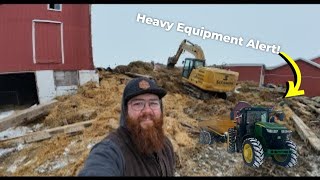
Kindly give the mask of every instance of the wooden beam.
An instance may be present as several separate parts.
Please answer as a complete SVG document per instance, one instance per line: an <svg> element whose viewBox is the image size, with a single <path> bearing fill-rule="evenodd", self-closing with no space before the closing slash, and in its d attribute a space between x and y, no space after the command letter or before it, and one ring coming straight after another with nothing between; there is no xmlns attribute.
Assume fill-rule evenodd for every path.
<svg viewBox="0 0 320 180"><path fill-rule="evenodd" d="M3 144L7 146L14 145L21 143L29 143L41 141L47 139L49 139L55 135L58 134L64 133L69 135L73 135L81 132L86 128L92 125L92 123L96 120L88 120L90 121L81 122L54 128L45 130L42 131L29 133L23 136L16 137L12 138L8 138L0 141L0 144Z"/></svg>
<svg viewBox="0 0 320 180"><path fill-rule="evenodd" d="M23 123L28 123L33 121L37 119L45 116L49 114L50 110L55 106L58 101L54 100L47 103L42 104L35 107L31 107L27 109L21 111L17 113L0 120L0 132L5 130L11 127L14 127L19 125Z"/></svg>
<svg viewBox="0 0 320 180"><path fill-rule="evenodd" d="M318 103L314 101L310 100L300 97L296 97L295 99L302 103L306 105L318 114L320 114L320 109L316 108L316 105L317 107L319 103Z"/></svg>
<svg viewBox="0 0 320 180"><path fill-rule="evenodd" d="M319 153L320 151L320 140L316 135L316 134L312 132L312 130L296 115L292 110L292 114L293 114L291 118L294 122L294 124L295 128L300 136L304 141L305 142L311 145L312 148Z"/></svg>
<svg viewBox="0 0 320 180"><path fill-rule="evenodd" d="M152 76L148 75L141 74L129 72L125 72L125 74L131 77L145 77L149 79L154 79Z"/></svg>

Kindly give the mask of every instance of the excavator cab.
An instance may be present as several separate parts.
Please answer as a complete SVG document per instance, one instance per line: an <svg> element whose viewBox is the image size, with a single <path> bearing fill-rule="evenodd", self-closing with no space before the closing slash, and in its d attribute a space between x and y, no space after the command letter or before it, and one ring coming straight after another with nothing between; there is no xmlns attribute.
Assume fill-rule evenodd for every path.
<svg viewBox="0 0 320 180"><path fill-rule="evenodd" d="M182 76L186 78L189 78L189 76L192 70L199 67L204 67L205 65L205 61L197 59L190 58L186 58L184 62L183 70L182 72Z"/></svg>

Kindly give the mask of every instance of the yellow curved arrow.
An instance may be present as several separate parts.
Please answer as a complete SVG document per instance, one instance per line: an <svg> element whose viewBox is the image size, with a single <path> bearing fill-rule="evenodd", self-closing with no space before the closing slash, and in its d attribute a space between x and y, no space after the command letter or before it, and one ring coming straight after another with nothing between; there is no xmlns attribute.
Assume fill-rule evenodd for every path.
<svg viewBox="0 0 320 180"><path fill-rule="evenodd" d="M279 55L288 63L290 67L293 72L294 76L294 82L292 81L288 81L287 84L287 88L286 93L284 97L286 98L291 97L304 95L304 90L299 90L301 83L301 73L299 68L295 62L290 56L283 52L280 52Z"/></svg>

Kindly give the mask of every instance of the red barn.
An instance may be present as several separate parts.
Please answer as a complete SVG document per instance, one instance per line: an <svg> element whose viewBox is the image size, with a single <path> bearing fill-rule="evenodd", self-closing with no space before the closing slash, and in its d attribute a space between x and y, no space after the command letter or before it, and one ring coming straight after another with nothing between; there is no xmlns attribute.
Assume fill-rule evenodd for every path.
<svg viewBox="0 0 320 180"><path fill-rule="evenodd" d="M226 68L231 70L234 71L239 72L239 81L251 81L256 82L260 85L264 84L264 80L265 66L264 64L230 64L226 65Z"/></svg>
<svg viewBox="0 0 320 180"><path fill-rule="evenodd" d="M234 71L239 72L239 81L253 81L259 83L260 86L264 84L272 83L272 84L285 86L287 81L294 81L294 76L292 71L290 67L286 62L278 66L266 68L265 65L253 64L236 64L232 65L232 64L226 66L226 68ZM295 61L299 68L302 76L301 81L300 89L305 91L305 95L310 97L315 96L320 96L320 64L318 64L313 61L308 61L300 59Z"/></svg>
<svg viewBox="0 0 320 180"><path fill-rule="evenodd" d="M297 59L299 60L295 60L295 61L299 68L301 73L301 82L300 89L305 91L305 95L310 97L315 96L320 96L320 65L316 63L311 61L307 61L302 59ZM287 63L284 63L284 64L271 68L266 69L265 74L265 83L272 83L277 85L282 84L282 85L286 84L287 81L294 81L294 78L293 73L290 67Z"/></svg>
<svg viewBox="0 0 320 180"><path fill-rule="evenodd" d="M0 4L0 52L1 56L0 67L0 104L30 104L47 102L57 96L73 92L81 85L91 80L96 82L98 77L94 69L92 54L91 37L91 6L87 4Z"/></svg>

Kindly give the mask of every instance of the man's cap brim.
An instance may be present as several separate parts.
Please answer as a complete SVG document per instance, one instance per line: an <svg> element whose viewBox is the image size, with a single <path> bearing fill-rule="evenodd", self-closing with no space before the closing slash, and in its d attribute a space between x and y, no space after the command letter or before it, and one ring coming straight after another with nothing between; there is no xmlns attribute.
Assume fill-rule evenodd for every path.
<svg viewBox="0 0 320 180"><path fill-rule="evenodd" d="M127 102L132 98L139 95L148 93L157 95L160 98L158 99L162 99L167 93L166 90L165 90L161 88L148 88L150 89L141 90L131 94L127 95L126 99L124 100Z"/></svg>

